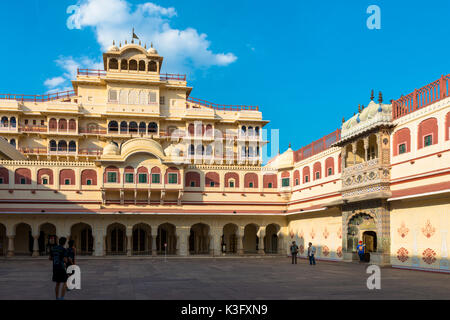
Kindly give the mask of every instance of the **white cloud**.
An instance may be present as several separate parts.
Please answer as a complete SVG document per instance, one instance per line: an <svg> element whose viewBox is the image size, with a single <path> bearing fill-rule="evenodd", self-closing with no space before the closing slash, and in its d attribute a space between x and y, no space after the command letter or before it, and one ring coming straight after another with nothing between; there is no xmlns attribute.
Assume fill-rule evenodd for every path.
<svg viewBox="0 0 450 320"><path fill-rule="evenodd" d="M62 84L66 81L63 77L53 77L55 78L47 79L43 84L49 88L54 88Z"/></svg>
<svg viewBox="0 0 450 320"><path fill-rule="evenodd" d="M183 72L195 68L206 68L212 66L226 66L236 61L237 57L232 53L214 53L210 48L210 43L207 39L207 35L189 27L183 30L175 29L170 26L170 19L178 15L174 7L165 8L151 2L148 2L134 6L125 0L82 0L78 3L79 9L68 19L77 21L73 24L81 29L85 27L93 28L98 42L104 51L111 45L113 40L117 42L126 40L131 41L131 28L134 27L137 34L143 41L152 42L161 55L166 58L163 68L169 72Z"/></svg>
<svg viewBox="0 0 450 320"><path fill-rule="evenodd" d="M160 55L164 56L163 72L184 73L191 71L195 68L207 68L213 66L226 66L236 61L237 57L232 53L214 53L210 48L211 44L205 33L200 33L195 29L189 27L183 30L175 29L170 26L170 19L179 15L173 7L163 7L151 2L134 5L125 0L79 0L78 4L70 6L66 12L70 15L67 21L68 28L75 29L92 28L95 33L97 41L104 52L111 46L113 39L117 43L131 40L131 29L135 27L135 32L143 42L152 42ZM78 58L63 56L54 61L63 71L63 75L45 80L44 85L52 91L63 90L70 88L70 81L76 78L78 68L83 69L103 69L103 63L86 57Z"/></svg>
<svg viewBox="0 0 450 320"><path fill-rule="evenodd" d="M103 62L97 62L87 57L83 57L76 59L72 57L61 56L55 61L57 65L63 70L63 75L45 80L44 85L50 89L47 93L62 91L72 90L73 89L70 85L72 80L76 78L78 69L103 69Z"/></svg>

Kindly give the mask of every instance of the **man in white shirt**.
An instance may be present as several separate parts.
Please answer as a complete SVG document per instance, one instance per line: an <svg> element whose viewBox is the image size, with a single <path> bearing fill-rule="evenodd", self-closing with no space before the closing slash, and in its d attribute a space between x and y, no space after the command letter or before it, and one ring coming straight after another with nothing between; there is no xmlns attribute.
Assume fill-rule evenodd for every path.
<svg viewBox="0 0 450 320"><path fill-rule="evenodd" d="M308 250L308 254L310 265L316 265L315 259L314 257L316 252L316 248L314 246L313 247L311 242L309 242Z"/></svg>

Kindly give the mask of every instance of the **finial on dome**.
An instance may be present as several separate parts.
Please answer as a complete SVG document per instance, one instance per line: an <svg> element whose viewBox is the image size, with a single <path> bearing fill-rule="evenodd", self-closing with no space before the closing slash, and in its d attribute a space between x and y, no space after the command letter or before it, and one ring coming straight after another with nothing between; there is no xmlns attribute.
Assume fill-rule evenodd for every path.
<svg viewBox="0 0 450 320"><path fill-rule="evenodd" d="M153 48L153 43L151 43L151 48Z"/></svg>
<svg viewBox="0 0 450 320"><path fill-rule="evenodd" d="M363 106L362 104L361 111L363 111L365 107L364 104Z"/></svg>
<svg viewBox="0 0 450 320"><path fill-rule="evenodd" d="M147 49L147 45L146 42L144 48Z"/></svg>
<svg viewBox="0 0 450 320"><path fill-rule="evenodd" d="M290 150L291 146L291 142L289 142L289 147L288 147Z"/></svg>
<svg viewBox="0 0 450 320"><path fill-rule="evenodd" d="M134 44L134 39L133 40L132 38L131 43Z"/></svg>
<svg viewBox="0 0 450 320"><path fill-rule="evenodd" d="M373 101L374 97L374 91L372 88L371 93L370 100Z"/></svg>
<svg viewBox="0 0 450 320"><path fill-rule="evenodd" d="M125 40L125 45L127 45L127 40Z"/></svg>
<svg viewBox="0 0 450 320"><path fill-rule="evenodd" d="M139 42L139 45L141 45L141 39Z"/></svg>
<svg viewBox="0 0 450 320"><path fill-rule="evenodd" d="M115 41L113 39L113 47L115 45Z"/></svg>
<svg viewBox="0 0 450 320"><path fill-rule="evenodd" d="M380 105L383 101L382 93L380 90L379 95L378 103L379 101Z"/></svg>
<svg viewBox="0 0 450 320"><path fill-rule="evenodd" d="M119 45L120 48L122 45L120 40Z"/></svg>
<svg viewBox="0 0 450 320"><path fill-rule="evenodd" d="M361 113L361 106L359 103L358 108L358 113Z"/></svg>
<svg viewBox="0 0 450 320"><path fill-rule="evenodd" d="M345 117L342 118L342 123L345 123Z"/></svg>

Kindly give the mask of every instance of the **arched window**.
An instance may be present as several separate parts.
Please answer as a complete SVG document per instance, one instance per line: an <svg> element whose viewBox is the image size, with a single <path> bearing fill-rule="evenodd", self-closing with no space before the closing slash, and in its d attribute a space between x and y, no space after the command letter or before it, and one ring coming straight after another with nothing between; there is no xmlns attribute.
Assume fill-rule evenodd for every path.
<svg viewBox="0 0 450 320"><path fill-rule="evenodd" d="M120 90L119 97L120 104L128 104L128 94L126 90Z"/></svg>
<svg viewBox="0 0 450 320"><path fill-rule="evenodd" d="M188 187L200 187L200 174L197 172L189 171L191 172L187 172L185 176L185 186Z"/></svg>
<svg viewBox="0 0 450 320"><path fill-rule="evenodd" d="M129 93L128 98L128 104L133 105L137 104L137 94L135 90L131 90Z"/></svg>
<svg viewBox="0 0 450 320"><path fill-rule="evenodd" d="M108 125L108 130L110 133L113 132L115 133L118 132L118 123L115 121L110 121Z"/></svg>
<svg viewBox="0 0 450 320"><path fill-rule="evenodd" d="M145 134L146 132L146 123L144 122L140 122L139 127L139 133Z"/></svg>
<svg viewBox="0 0 450 320"><path fill-rule="evenodd" d="M62 140L58 142L58 151L61 152L66 152L67 150L67 142L63 140Z"/></svg>
<svg viewBox="0 0 450 320"><path fill-rule="evenodd" d="M277 188L277 175L275 174L264 174L263 177L263 188Z"/></svg>
<svg viewBox="0 0 450 320"><path fill-rule="evenodd" d="M248 149L248 156L249 158L253 158L254 156L254 151L253 147L249 146Z"/></svg>
<svg viewBox="0 0 450 320"><path fill-rule="evenodd" d="M208 187L219 187L220 185L220 178L218 173L214 172L208 172L205 176L205 186Z"/></svg>
<svg viewBox="0 0 450 320"><path fill-rule="evenodd" d="M84 185L90 185L94 186L97 185L97 174L95 170L91 169L86 169L82 171L81 176L81 184Z"/></svg>
<svg viewBox="0 0 450 320"><path fill-rule="evenodd" d="M258 175L255 173L246 173L244 177L244 187L247 188L258 188Z"/></svg>
<svg viewBox="0 0 450 320"><path fill-rule="evenodd" d="M70 141L69 144L69 152L76 152L76 142L74 141Z"/></svg>
<svg viewBox="0 0 450 320"><path fill-rule="evenodd" d="M13 128L17 127L16 126L16 119L15 117L11 117L10 122L10 126Z"/></svg>
<svg viewBox="0 0 450 320"><path fill-rule="evenodd" d="M296 186L300 184L300 174L298 170L295 170L293 175L294 181L294 185Z"/></svg>
<svg viewBox="0 0 450 320"><path fill-rule="evenodd" d="M206 156L211 157L213 153L213 150L211 145L208 145L206 149Z"/></svg>
<svg viewBox="0 0 450 320"><path fill-rule="evenodd" d="M15 184L31 184L31 170L27 168L20 168L15 170Z"/></svg>
<svg viewBox="0 0 450 320"><path fill-rule="evenodd" d="M438 143L438 128L437 119L435 118L428 118L420 123L418 129L418 149L436 144Z"/></svg>
<svg viewBox="0 0 450 320"><path fill-rule="evenodd" d="M111 60L110 58L109 65L109 69L112 70L117 70L118 68L118 63L117 59L113 58Z"/></svg>
<svg viewBox="0 0 450 320"><path fill-rule="evenodd" d="M210 137L214 134L213 133L212 125L208 124L206 127L206 130L205 135L209 137Z"/></svg>
<svg viewBox="0 0 450 320"><path fill-rule="evenodd" d="M189 147L189 155L194 155L195 153L195 148L193 144L192 143Z"/></svg>
<svg viewBox="0 0 450 320"><path fill-rule="evenodd" d="M60 119L58 122L58 129L61 130L67 130L67 120L63 119Z"/></svg>
<svg viewBox="0 0 450 320"><path fill-rule="evenodd" d="M129 128L129 133L137 133L138 131L138 126L136 122L132 121L131 123L130 121Z"/></svg>
<svg viewBox="0 0 450 320"><path fill-rule="evenodd" d="M4 127L8 127L9 125L9 121L7 117L5 116L1 118L1 126Z"/></svg>
<svg viewBox="0 0 450 320"><path fill-rule="evenodd" d="M54 118L53 118L49 120L49 127L50 131L53 131L57 129L57 120Z"/></svg>
<svg viewBox="0 0 450 320"><path fill-rule="evenodd" d="M254 135L254 131L252 126L249 126L248 129L248 134L249 136L253 136Z"/></svg>
<svg viewBox="0 0 450 320"><path fill-rule="evenodd" d="M120 125L120 133L122 134L126 134L128 131L128 125L126 121L122 121Z"/></svg>
<svg viewBox="0 0 450 320"><path fill-rule="evenodd" d="M49 185L53 185L53 172L51 169L43 168L44 169L39 169L37 173L37 182L38 184Z"/></svg>
<svg viewBox="0 0 450 320"><path fill-rule="evenodd" d="M203 145L197 145L196 150L196 154L199 155L204 155L204 153L205 149Z"/></svg>
<svg viewBox="0 0 450 320"><path fill-rule="evenodd" d="M157 63L154 61L150 61L148 65L148 71L153 72L157 72Z"/></svg>
<svg viewBox="0 0 450 320"><path fill-rule="evenodd" d="M310 182L310 170L308 166L307 166L303 168L303 183L307 183Z"/></svg>
<svg viewBox="0 0 450 320"><path fill-rule="evenodd" d="M139 60L139 71L145 71L146 69L145 61L141 60L140 62Z"/></svg>
<svg viewBox="0 0 450 320"><path fill-rule="evenodd" d="M188 132L190 136L194 136L195 131L195 127L194 124L189 124L188 128Z"/></svg>
<svg viewBox="0 0 450 320"><path fill-rule="evenodd" d="M69 130L71 131L75 131L76 129L76 121L74 119L70 119L69 122Z"/></svg>
<svg viewBox="0 0 450 320"><path fill-rule="evenodd" d="M256 136L259 136L260 134L260 129L257 125L257 127L255 127L255 132Z"/></svg>
<svg viewBox="0 0 450 320"><path fill-rule="evenodd" d="M330 157L325 160L325 175L326 177L330 176L334 174L334 158L332 157Z"/></svg>
<svg viewBox="0 0 450 320"><path fill-rule="evenodd" d="M60 185L75 185L75 174L74 170L70 169L64 169L60 171Z"/></svg>
<svg viewBox="0 0 450 320"><path fill-rule="evenodd" d="M57 144L55 140L51 140L49 144L50 150L52 152L56 152L57 150Z"/></svg>
<svg viewBox="0 0 450 320"><path fill-rule="evenodd" d="M11 139L10 142L11 145L15 147L16 147L16 143L15 139Z"/></svg>
<svg viewBox="0 0 450 320"><path fill-rule="evenodd" d="M400 154L406 153L410 152L411 144L411 139L410 132L409 128L402 128L394 133L393 140L393 155L396 156Z"/></svg>
<svg viewBox="0 0 450 320"><path fill-rule="evenodd" d="M225 187L232 188L238 188L239 186L239 176L237 173L233 172L227 172L225 175L224 179L225 181Z"/></svg>
<svg viewBox="0 0 450 320"><path fill-rule="evenodd" d="M128 63L126 59L122 59L121 62L121 70L128 70Z"/></svg>
<svg viewBox="0 0 450 320"><path fill-rule="evenodd" d="M148 131L150 133L157 133L158 131L158 127L157 123L153 122L151 122L150 124L149 122Z"/></svg>
<svg viewBox="0 0 450 320"><path fill-rule="evenodd" d="M246 126L242 126L241 130L241 134L244 135L245 135L247 130Z"/></svg>
<svg viewBox="0 0 450 320"><path fill-rule="evenodd" d="M315 164L314 162L313 168L314 180L316 180L320 179L322 175L321 172L321 164L320 162L316 162Z"/></svg>
<svg viewBox="0 0 450 320"><path fill-rule="evenodd" d="M148 103L147 99L147 95L146 92L141 90L139 94L139 104L142 105L147 105Z"/></svg>
<svg viewBox="0 0 450 320"><path fill-rule="evenodd" d="M137 61L135 60L130 60L129 63L129 70L133 71L137 71L138 67L137 65Z"/></svg>

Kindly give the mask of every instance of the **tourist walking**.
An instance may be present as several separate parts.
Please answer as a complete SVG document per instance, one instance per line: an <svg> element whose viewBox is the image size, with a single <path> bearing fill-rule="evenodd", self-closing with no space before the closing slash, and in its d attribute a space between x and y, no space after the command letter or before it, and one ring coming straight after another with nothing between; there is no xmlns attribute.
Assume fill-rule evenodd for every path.
<svg viewBox="0 0 450 320"><path fill-rule="evenodd" d="M309 242L308 251L308 256L310 264L311 265L316 265L315 257L316 249L312 244L313 243Z"/></svg>
<svg viewBox="0 0 450 320"><path fill-rule="evenodd" d="M63 300L66 292L67 284L66 284L68 277L66 270L67 256L67 251L64 247L67 240L64 236L59 239L59 245L54 246L51 250L49 259L53 261L53 272L52 281L56 283L55 290L56 300ZM60 297L59 297L60 287L61 284L63 284Z"/></svg>
<svg viewBox="0 0 450 320"><path fill-rule="evenodd" d="M290 249L292 257L292 264L294 264L294 261L296 265L297 263L297 258L298 250L298 246L297 246L295 241L293 241L291 247L290 245Z"/></svg>
<svg viewBox="0 0 450 320"><path fill-rule="evenodd" d="M360 259L360 262L364 262L365 252L365 243L364 245L362 241L359 241L359 243L357 247L357 251Z"/></svg>
<svg viewBox="0 0 450 320"><path fill-rule="evenodd" d="M75 265L76 263L76 249L74 246L74 240L69 240L68 244L67 255L67 267L69 267L71 265Z"/></svg>

